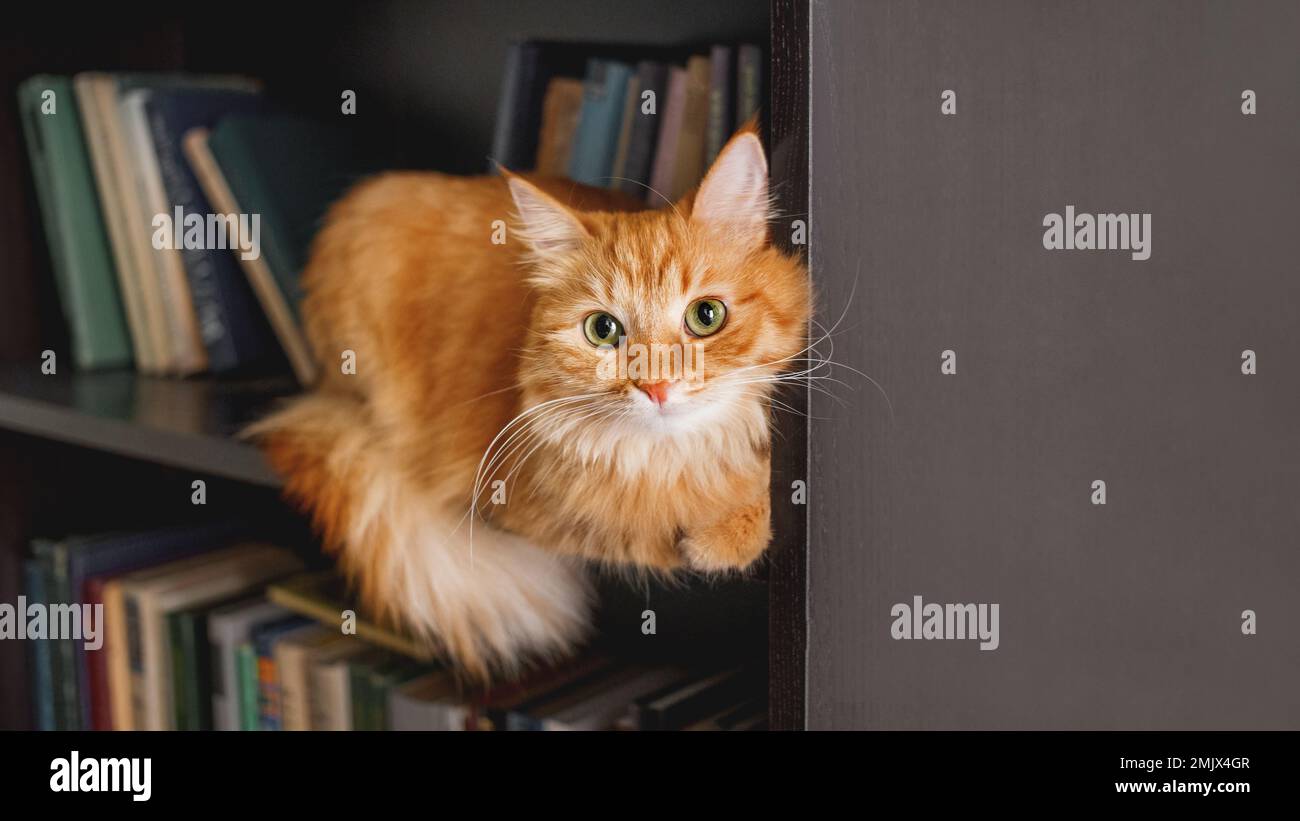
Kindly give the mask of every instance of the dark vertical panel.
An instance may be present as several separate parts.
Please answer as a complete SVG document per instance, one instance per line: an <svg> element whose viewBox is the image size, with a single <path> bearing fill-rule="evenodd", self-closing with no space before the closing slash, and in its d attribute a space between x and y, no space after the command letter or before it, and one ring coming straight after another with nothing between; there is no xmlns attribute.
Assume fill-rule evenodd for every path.
<svg viewBox="0 0 1300 821"><path fill-rule="evenodd" d="M807 506L792 504L792 482L807 479L807 418L808 392L806 388L785 392L781 400L799 413L784 411L777 414L777 434L773 443L772 521L776 535L769 571L769 669L770 725L775 729L802 729L805 725L805 701ZM792 220L808 218L808 0L773 0L772 7L770 145L772 179L778 217L773 224L773 239L787 249L803 253L806 246L792 246Z"/></svg>
<svg viewBox="0 0 1300 821"><path fill-rule="evenodd" d="M812 271L829 317L849 305L835 355L876 378L892 400L894 414L870 384L853 393L847 409L813 396L810 458L814 469L809 557L809 726L893 728L1300 728L1300 599L1295 592L1300 573L1300 433L1300 286L1293 247L1300 208L1300 7L1292 2L817 2L812 12ZM1121 251L1050 251L1043 248L1043 217L1071 205L1082 211L1152 213L1152 256L1142 262ZM982 653L974 642L891 640L891 606L917 595L932 603L998 603L1001 647ZM1241 115L1242 89L1258 92L1258 115ZM957 116L940 115L942 90L957 91ZM941 375L940 352L957 351L958 374ZM1241 612L1258 613L1258 636L1241 635ZM1241 375L1241 351L1259 355L1259 374ZM1091 505L1091 484L1107 481L1107 505Z"/></svg>
<svg viewBox="0 0 1300 821"><path fill-rule="evenodd" d="M0 433L0 602L16 607L23 590L23 563L29 540L29 526L31 474L13 436ZM30 650L30 641L0 640L0 730L31 728L32 714L28 690L27 655Z"/></svg>

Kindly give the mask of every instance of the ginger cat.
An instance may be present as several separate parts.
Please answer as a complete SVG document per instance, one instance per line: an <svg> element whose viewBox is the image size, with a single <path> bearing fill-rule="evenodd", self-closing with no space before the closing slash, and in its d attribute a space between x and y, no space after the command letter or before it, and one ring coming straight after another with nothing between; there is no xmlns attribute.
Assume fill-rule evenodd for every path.
<svg viewBox="0 0 1300 821"><path fill-rule="evenodd" d="M771 541L769 502L769 400L777 382L804 349L810 292L803 265L768 242L768 171L762 147L751 126L732 137L697 190L662 210L643 210L618 194L561 180L505 175L464 179L433 173L389 173L362 183L330 209L303 277L305 327L324 376L314 390L252 428L293 499L306 508L373 616L422 636L473 677L511 670L530 657L565 654L585 635L591 601L584 561L668 573L680 569L715 572L749 567ZM355 355L355 374L339 366L347 350ZM659 357L636 356L651 347Z"/></svg>

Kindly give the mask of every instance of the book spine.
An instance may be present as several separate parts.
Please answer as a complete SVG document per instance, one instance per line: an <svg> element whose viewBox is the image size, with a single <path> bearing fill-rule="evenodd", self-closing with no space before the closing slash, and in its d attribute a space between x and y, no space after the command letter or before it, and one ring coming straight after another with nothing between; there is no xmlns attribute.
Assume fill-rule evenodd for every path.
<svg viewBox="0 0 1300 821"><path fill-rule="evenodd" d="M125 596L125 601L131 709L134 727L138 729L149 729L145 700L144 639L142 625L140 607L136 597L128 591Z"/></svg>
<svg viewBox="0 0 1300 821"><path fill-rule="evenodd" d="M30 646L30 669L36 729L50 731L57 729L54 700L54 685L49 641L33 640L28 642ZM26 560L24 567L26 594L30 603L43 605L47 603L47 587L48 563L39 558Z"/></svg>
<svg viewBox="0 0 1300 821"><path fill-rule="evenodd" d="M180 614L174 614L167 619L168 636L171 646L171 669L169 673L173 695L173 720L178 730L193 730L192 717L189 710L190 701L187 695L189 670L183 620Z"/></svg>
<svg viewBox="0 0 1300 821"><path fill-rule="evenodd" d="M240 364L231 329L231 319L220 297L214 254L230 255L230 251L223 249L189 248L182 244L181 253L202 340L209 357L209 367L216 372L226 372L237 368ZM182 214L195 214L205 218L211 209L192 178L181 154L181 135L172 133L162 113L151 103L145 102L147 122L152 136L164 187L170 204L181 209Z"/></svg>
<svg viewBox="0 0 1300 821"><path fill-rule="evenodd" d="M666 104L666 89L667 67L660 63L644 62L638 66L638 98L633 103L632 128L622 175L624 179L619 181L618 188L631 195L644 198L647 192L645 187L650 184L651 167L653 163L659 129L659 117L660 107ZM653 107L646 105L653 100Z"/></svg>
<svg viewBox="0 0 1300 821"><path fill-rule="evenodd" d="M499 96L492 150L492 159L511 170L524 170L517 165L518 158L513 154L513 143L518 141L515 133L521 128L515 117L516 109L521 91L519 87L522 43L511 43L507 56L507 60ZM488 171L495 171L494 165Z"/></svg>
<svg viewBox="0 0 1300 821"><path fill-rule="evenodd" d="M107 625L101 627L101 633L104 637L104 642L98 651L85 651L85 691L89 694L90 714L87 728L95 730L112 730L111 709L108 696L108 669L107 664L109 639ZM86 598L88 603L103 605L103 580L95 579L86 583Z"/></svg>
<svg viewBox="0 0 1300 821"><path fill-rule="evenodd" d="M239 694L240 722L239 729L247 731L255 731L260 729L260 718L258 660L256 651L250 642L239 645L236 654L239 678Z"/></svg>
<svg viewBox="0 0 1300 821"><path fill-rule="evenodd" d="M257 665L259 720L260 730L276 731L281 729L280 701L276 665L272 656L258 652Z"/></svg>
<svg viewBox="0 0 1300 821"><path fill-rule="evenodd" d="M710 166L720 152L730 135L734 118L734 65L732 59L732 50L729 46L718 45L711 48L710 63L709 106L706 137L705 166Z"/></svg>
<svg viewBox="0 0 1300 821"><path fill-rule="evenodd" d="M48 155L53 137L45 127L45 116L39 110L39 91L33 86L26 84L20 90L20 108L19 115L27 149L42 226L51 260L57 292L70 327L74 361L80 369L93 361L88 332L85 326L81 302L71 277L62 237L59 233L59 215L51 177L52 164ZM31 80L37 84L50 78L38 77Z"/></svg>
<svg viewBox="0 0 1300 821"><path fill-rule="evenodd" d="M63 718L62 729L75 731L82 729L82 706L78 691L77 668L77 648L81 643L71 635L71 631L60 632L59 638L52 642L57 655L60 678L58 685L58 695L61 705L60 711ZM52 604L80 609L80 603L75 600L72 594L68 570L69 554L66 544L60 543L54 547L52 568L54 584Z"/></svg>
<svg viewBox="0 0 1300 821"><path fill-rule="evenodd" d="M758 112L761 104L762 76L762 52L758 46L750 44L739 46L737 57L736 95L735 118L734 126L737 130Z"/></svg>
<svg viewBox="0 0 1300 821"><path fill-rule="evenodd" d="M596 186L608 186L617 146L624 107L623 102L630 70L621 63L594 59L589 62L584 89L584 97L568 175L575 181Z"/></svg>

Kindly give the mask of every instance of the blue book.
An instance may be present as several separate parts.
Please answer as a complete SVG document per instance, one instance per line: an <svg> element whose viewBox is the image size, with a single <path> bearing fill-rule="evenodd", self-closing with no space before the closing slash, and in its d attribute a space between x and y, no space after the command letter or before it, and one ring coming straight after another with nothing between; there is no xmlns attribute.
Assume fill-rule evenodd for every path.
<svg viewBox="0 0 1300 821"><path fill-rule="evenodd" d="M250 91L196 87L153 90L145 104L146 116L173 218L178 206L184 215L197 214L204 220L203 247L180 247L202 338L211 370L218 373L250 368L271 361L278 350L270 325L231 249L235 247L234 238L227 233L225 247L206 247L209 239L220 239L220 235L208 236L207 217L214 211L184 153L182 140L188 130L198 127L211 128L225 115L257 113L268 108L262 96Z"/></svg>
<svg viewBox="0 0 1300 821"><path fill-rule="evenodd" d="M569 177L579 183L609 188L622 125L624 101L632 68L625 63L592 58L588 61L584 84L584 96L573 145L569 169Z"/></svg>
<svg viewBox="0 0 1300 821"><path fill-rule="evenodd" d="M32 702L35 707L36 726L40 730L57 730L55 712L51 645L49 641L34 640L27 642L30 646L30 669L32 692ZM46 580L49 574L49 561L42 558L32 558L24 563L25 583L25 593L28 604L47 604Z"/></svg>
<svg viewBox="0 0 1300 821"><path fill-rule="evenodd" d="M257 657L259 715L262 730L276 731L282 728L281 704L278 672L275 667L274 654L275 644L283 637L304 627L317 624L311 619L301 616L291 616L259 625L252 630L251 641Z"/></svg>
<svg viewBox="0 0 1300 821"><path fill-rule="evenodd" d="M91 577L116 576L223 547L250 535L251 527L243 522L222 522L204 526L182 526L143 532L108 534L84 538L71 538L55 546L53 567L54 591L62 601L91 603L85 597L85 584ZM60 645L65 666L69 668L70 677L65 680L72 694L70 704L75 706L75 721L68 721L84 729L93 729L90 674L84 642L70 641Z"/></svg>

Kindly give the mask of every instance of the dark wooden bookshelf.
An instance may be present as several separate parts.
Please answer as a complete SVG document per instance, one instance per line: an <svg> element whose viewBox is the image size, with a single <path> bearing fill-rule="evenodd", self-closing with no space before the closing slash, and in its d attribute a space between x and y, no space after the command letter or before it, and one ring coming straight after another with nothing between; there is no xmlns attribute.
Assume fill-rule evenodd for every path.
<svg viewBox="0 0 1300 821"><path fill-rule="evenodd" d="M775 191L783 214L807 211L808 0L671 0L653 3L564 0L543 4L515 0L476 5L441 0L426 3L333 4L305 19L297 10L258 7L259 26L246 27L237 13L215 21L202 12L168 6L126 12L80 28L23 23L0 35L0 170L0 246L5 252L0 268L0 601L14 602L23 589L23 561L32 538L121 527L149 528L185 515L191 477L223 483L222 496L252 515L295 520L298 515L278 500L279 482L257 449L237 436L243 427L299 389L290 377L168 379L129 372L73 373L66 332L53 283L13 100L16 83L37 72L69 74L88 69L235 72L263 78L270 94L309 112L338 111L338 88L356 88L363 109L401 142L408 165L468 174L484 171L507 42L518 37L696 47L718 41L769 43L766 120ZM783 413L773 462L775 539L771 558L753 579L643 588L615 578L601 578L602 632L638 636L640 605L650 598L679 615L682 645L695 654L766 656L772 728L802 728L804 698L806 520L804 510L789 510L789 483L807 471L806 418ZM25 642L0 642L0 729L30 728L32 719ZM675 658L670 640L651 648L640 640L624 642L647 658ZM40 353L47 348L60 353L58 374L42 375ZM806 395L782 400L806 411ZM286 48L285 31L302 47Z"/></svg>
<svg viewBox="0 0 1300 821"><path fill-rule="evenodd" d="M282 399L297 392L297 385L289 378L269 378L256 380L170 379L124 371L44 376L37 366L8 365L0 368L0 428L212 476L222 477L260 486L278 487L280 482L254 446L237 438L238 431Z"/></svg>

